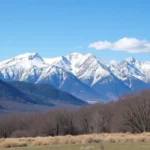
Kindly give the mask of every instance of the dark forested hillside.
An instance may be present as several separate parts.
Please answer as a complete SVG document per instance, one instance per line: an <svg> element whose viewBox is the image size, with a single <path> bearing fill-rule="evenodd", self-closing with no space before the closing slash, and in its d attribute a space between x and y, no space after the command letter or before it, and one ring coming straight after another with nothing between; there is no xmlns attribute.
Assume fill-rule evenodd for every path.
<svg viewBox="0 0 150 150"><path fill-rule="evenodd" d="M47 85L38 85L27 83L15 82L7 83L3 81L0 80L0 112L10 113L15 112L44 112L49 110L50 108L55 107L66 106L64 105L70 106L68 105L75 106L80 106L88 104L86 102L75 97L70 94L59 90L51 86Z"/></svg>
<svg viewBox="0 0 150 150"><path fill-rule="evenodd" d="M45 102L50 102L57 105L69 104L73 105L82 106L87 104L86 102L80 99L75 97L68 93L55 88L53 86L46 84L36 84L21 82L9 82L11 85L17 88L23 92L30 95L38 98Z"/></svg>
<svg viewBox="0 0 150 150"><path fill-rule="evenodd" d="M13 86L0 80L0 101L10 101L22 103L28 103L37 104L41 104L41 102L37 99L33 97L31 97L31 96L24 93L19 90Z"/></svg>

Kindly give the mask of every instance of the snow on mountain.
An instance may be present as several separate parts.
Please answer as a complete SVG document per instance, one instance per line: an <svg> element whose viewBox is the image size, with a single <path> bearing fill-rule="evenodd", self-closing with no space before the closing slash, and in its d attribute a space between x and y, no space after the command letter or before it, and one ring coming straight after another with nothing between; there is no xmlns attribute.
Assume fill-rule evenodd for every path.
<svg viewBox="0 0 150 150"><path fill-rule="evenodd" d="M4 61L0 63L0 68L3 68L15 66L17 70L18 69L21 68L26 69L33 68L31 67L35 66L39 68L43 67L47 65L42 58L43 57L41 57L36 53L25 53L27 54L20 55L8 60Z"/></svg>
<svg viewBox="0 0 150 150"><path fill-rule="evenodd" d="M132 90L150 88L150 62L141 62L131 57L126 59L119 63L113 60L109 62L105 60L98 58L90 53L83 55L79 53L74 53L64 56L53 58L44 58L40 57L37 53L25 53L27 54L20 55L2 62L0 62L0 79L7 81L22 81L34 83L44 83L53 85L55 87L63 90L81 98L90 100L103 99L107 99L116 98L121 95Z"/></svg>
<svg viewBox="0 0 150 150"><path fill-rule="evenodd" d="M55 66L51 66L47 68L42 72L42 73L40 77L36 83L49 83L49 84L54 86L55 87L68 92L77 97L80 98L88 100L92 99L94 100L107 99L94 91L89 87L83 83L75 76L72 73L68 72L64 69L60 67Z"/></svg>
<svg viewBox="0 0 150 150"><path fill-rule="evenodd" d="M79 68L77 73L76 74L78 78L86 84L90 86L94 85L97 82L104 77L108 76L109 75L110 75L108 68L104 65L102 61L98 60L95 56L89 53L86 55L85 56L83 60L80 64L80 68Z"/></svg>
<svg viewBox="0 0 150 150"><path fill-rule="evenodd" d="M73 73L73 74L77 73L75 72L78 71L78 67L83 59L84 59L84 56L82 54L78 53L72 53L72 54L65 56L58 57L54 58L44 58L45 62L49 64L49 65L53 65L61 67L66 70Z"/></svg>
<svg viewBox="0 0 150 150"><path fill-rule="evenodd" d="M150 82L150 62L145 62L141 63L141 71L144 75L145 73L146 79L146 80L149 84Z"/></svg>
<svg viewBox="0 0 150 150"><path fill-rule="evenodd" d="M142 69L142 63L140 61L133 59L135 58L130 57L125 60L124 60L118 64L114 66L115 65L111 65L110 68L110 69L115 75L116 76L121 80L132 90L138 90L150 88L150 85L148 84L147 83L147 76Z"/></svg>
<svg viewBox="0 0 150 150"><path fill-rule="evenodd" d="M94 91L89 87L83 83L75 76L70 72L66 71L71 69L68 67L70 66L70 62L68 61L66 57L61 57L54 59L47 59L47 60L42 58L36 53L25 53L27 54L20 55L8 60L4 61L0 63L0 77L2 80L9 81L23 81L33 83L44 83L52 85L57 88L61 89L74 95L74 96L88 100L92 99L94 100L98 100L106 98L104 97Z"/></svg>
<svg viewBox="0 0 150 150"><path fill-rule="evenodd" d="M125 60L123 61L119 64L117 69L119 69L119 70L122 74L122 75L121 79L124 80L125 80L129 77L134 77L141 80L145 81L145 75L141 72L140 71L140 70L138 68L140 67L139 65L138 67L136 66L140 64L139 63L138 61L138 64L137 63L133 62L129 62L128 60Z"/></svg>
<svg viewBox="0 0 150 150"><path fill-rule="evenodd" d="M62 56L61 57L51 58L44 58L44 61L48 64L52 66L57 66L61 67L66 70L69 71L71 71L71 66L70 62L66 57Z"/></svg>
<svg viewBox="0 0 150 150"><path fill-rule="evenodd" d="M123 93L119 91L125 91L121 89L123 88L124 89L126 88L123 82L121 81L116 77L114 75L111 71L109 67L107 67L107 61L97 58L97 57L90 53L83 55L79 53L73 53L65 57L65 56L54 61L51 59L49 59L49 64L54 65L61 67L75 75L78 79L88 86L90 87L97 92L101 94L107 95L109 98L116 97ZM115 89L112 85L108 91L108 86L110 83L119 84L119 86L117 85ZM103 88L105 85L107 85L107 89ZM126 89L127 91L129 90L127 89Z"/></svg>
<svg viewBox="0 0 150 150"><path fill-rule="evenodd" d="M82 66L79 71L77 75L80 80L93 88L97 92L102 94L102 93L111 99L112 98L116 98L124 93L128 92L129 91L127 87L125 86L123 82L116 77L106 64L107 62L107 61L100 59L95 56L91 54L88 54L87 56L86 54L86 58L82 65Z"/></svg>
<svg viewBox="0 0 150 150"><path fill-rule="evenodd" d="M96 58L93 54L89 53L85 55L83 55L79 53L72 53L72 54L65 56L54 59L52 58L43 59L51 65L54 65L62 68L69 72L73 73L76 76L82 81L83 78L86 84L91 86L93 84L99 79L103 76L107 75L110 73L107 70L106 66ZM87 82L85 81L88 80Z"/></svg>
<svg viewBox="0 0 150 150"><path fill-rule="evenodd" d="M105 60L100 59L90 53L83 55L79 53L73 53L67 56L63 56L63 59L59 57L59 60L57 57L57 61L52 61L52 59L49 59L50 63L63 68L69 72L73 74L84 83L89 86L93 88L96 92L102 93L102 92L109 97L116 97L131 90L146 88L150 86L146 83L150 81L150 70L149 63L142 63L139 61L131 57L128 58L119 63L115 61L114 60L109 62ZM107 95L112 95L110 96Z"/></svg>
<svg viewBox="0 0 150 150"><path fill-rule="evenodd" d="M0 75L1 79L8 81L18 80L19 81L24 81L29 79L27 78L32 76L34 78L36 77L38 72L40 72L41 67L42 68L47 67L47 65L41 57L36 53L25 53L27 54L20 55L8 60L4 61L0 63ZM37 71L38 69L39 71Z"/></svg>
<svg viewBox="0 0 150 150"><path fill-rule="evenodd" d="M79 53L73 53L71 54L66 56L66 57L70 63L70 66L71 70L70 71L74 74L76 75L78 71L79 70L81 65L85 58L85 56Z"/></svg>

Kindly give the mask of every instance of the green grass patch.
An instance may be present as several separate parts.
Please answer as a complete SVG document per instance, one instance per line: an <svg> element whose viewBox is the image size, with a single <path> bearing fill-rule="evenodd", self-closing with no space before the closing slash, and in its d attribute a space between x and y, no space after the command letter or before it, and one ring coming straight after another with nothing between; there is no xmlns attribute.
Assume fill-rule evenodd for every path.
<svg viewBox="0 0 150 150"><path fill-rule="evenodd" d="M105 143L102 147L104 146L104 149L103 148L102 149L100 144L82 144L66 145L61 145L45 146L32 146L21 148L14 148L4 149L6 150L150 150L150 143Z"/></svg>

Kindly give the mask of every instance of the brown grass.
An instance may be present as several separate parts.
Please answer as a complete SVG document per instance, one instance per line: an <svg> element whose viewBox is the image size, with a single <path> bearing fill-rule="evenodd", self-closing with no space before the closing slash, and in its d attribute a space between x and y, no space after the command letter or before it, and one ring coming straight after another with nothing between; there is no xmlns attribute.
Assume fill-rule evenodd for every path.
<svg viewBox="0 0 150 150"><path fill-rule="evenodd" d="M17 147L34 146L38 146L62 144L79 144L98 143L115 143L140 142L150 142L150 133L135 134L127 133L120 133L116 134L93 134L85 135L73 136L69 135L65 136L47 137L25 138L16 138L0 139L0 147L3 148Z"/></svg>
<svg viewBox="0 0 150 150"><path fill-rule="evenodd" d="M7 140L6 140L0 143L0 147L2 148L6 148L17 147L26 147L27 146L27 142L21 142L14 140L9 140L11 139Z"/></svg>

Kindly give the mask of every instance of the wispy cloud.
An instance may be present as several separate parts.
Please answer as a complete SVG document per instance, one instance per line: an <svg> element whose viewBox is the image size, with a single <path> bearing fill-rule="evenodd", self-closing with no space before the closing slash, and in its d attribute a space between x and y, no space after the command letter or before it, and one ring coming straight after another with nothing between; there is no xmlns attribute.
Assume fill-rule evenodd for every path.
<svg viewBox="0 0 150 150"><path fill-rule="evenodd" d="M80 46L75 47L78 49L82 49L84 47L80 45Z"/></svg>
<svg viewBox="0 0 150 150"><path fill-rule="evenodd" d="M127 38L125 37L115 42L103 41L93 42L95 43L89 44L89 46L87 47L91 48L95 48L97 50L105 50L107 49L117 51L123 51L131 53L135 53L150 52L150 42L146 40L141 40L134 38Z"/></svg>

